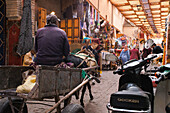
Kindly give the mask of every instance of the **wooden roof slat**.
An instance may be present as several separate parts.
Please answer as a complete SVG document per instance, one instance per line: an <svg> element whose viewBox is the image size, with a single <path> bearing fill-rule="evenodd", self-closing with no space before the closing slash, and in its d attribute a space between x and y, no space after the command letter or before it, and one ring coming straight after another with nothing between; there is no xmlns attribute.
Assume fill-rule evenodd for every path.
<svg viewBox="0 0 170 113"><path fill-rule="evenodd" d="M130 4L128 3L125 3L121 4L115 4L116 7L126 6Z"/></svg>
<svg viewBox="0 0 170 113"><path fill-rule="evenodd" d="M119 8L120 12L125 11L134 11L131 9L120 9Z"/></svg>
<svg viewBox="0 0 170 113"><path fill-rule="evenodd" d="M124 14L124 16L136 15L134 14L136 13L131 13L133 14ZM136 14L139 16L146 16L143 14Z"/></svg>
<svg viewBox="0 0 170 113"><path fill-rule="evenodd" d="M153 18L153 20L161 20L161 18Z"/></svg>
<svg viewBox="0 0 170 113"><path fill-rule="evenodd" d="M137 17L133 17L134 20L135 19L139 19ZM126 17L127 19L131 19L133 18Z"/></svg>
<svg viewBox="0 0 170 113"><path fill-rule="evenodd" d="M122 14L125 16L135 15L135 13L128 13L126 14Z"/></svg>
<svg viewBox="0 0 170 113"><path fill-rule="evenodd" d="M152 13L153 14L162 12L159 10L153 10L151 11Z"/></svg>
<svg viewBox="0 0 170 113"><path fill-rule="evenodd" d="M130 1L128 2L132 5L140 5L140 2L138 1Z"/></svg>
<svg viewBox="0 0 170 113"><path fill-rule="evenodd" d="M118 4L128 3L127 0L110 0L114 5L120 3Z"/></svg>
<svg viewBox="0 0 170 113"><path fill-rule="evenodd" d="M169 1L163 1L165 2L161 2L161 6L165 6L163 5L168 6L169 5Z"/></svg>
<svg viewBox="0 0 170 113"><path fill-rule="evenodd" d="M129 1L139 1L137 0L126 0Z"/></svg>
<svg viewBox="0 0 170 113"><path fill-rule="evenodd" d="M129 5L125 6L116 7L121 10L122 9L131 9L131 6Z"/></svg>
<svg viewBox="0 0 170 113"><path fill-rule="evenodd" d="M168 1L170 0L161 0L161 2Z"/></svg>
<svg viewBox="0 0 170 113"><path fill-rule="evenodd" d="M159 5L161 3L159 2L152 2L148 4L152 5Z"/></svg>
<svg viewBox="0 0 170 113"><path fill-rule="evenodd" d="M153 17L160 17L162 15L153 15Z"/></svg>
<svg viewBox="0 0 170 113"><path fill-rule="evenodd" d="M151 8L152 11L156 10L160 10L162 8Z"/></svg>
<svg viewBox="0 0 170 113"><path fill-rule="evenodd" d="M155 32L155 29L157 32L158 25L160 29L159 23L160 25L163 21L165 24L165 19L168 14L169 6L169 0L146 0L146 2L142 2L145 0L109 0L111 1L113 5L115 5L118 9L123 15L124 16L136 25L145 28L149 28L143 26L149 26L150 24L150 30ZM137 5L142 5L141 10L139 10L137 9ZM147 18L145 21L144 18Z"/></svg>
<svg viewBox="0 0 170 113"><path fill-rule="evenodd" d="M162 0L148 0L150 3L155 2L160 2Z"/></svg>
<svg viewBox="0 0 170 113"><path fill-rule="evenodd" d="M160 5L150 5L151 9L160 8Z"/></svg>
<svg viewBox="0 0 170 113"><path fill-rule="evenodd" d="M168 11L170 9L166 8L162 8L161 6L161 11Z"/></svg>

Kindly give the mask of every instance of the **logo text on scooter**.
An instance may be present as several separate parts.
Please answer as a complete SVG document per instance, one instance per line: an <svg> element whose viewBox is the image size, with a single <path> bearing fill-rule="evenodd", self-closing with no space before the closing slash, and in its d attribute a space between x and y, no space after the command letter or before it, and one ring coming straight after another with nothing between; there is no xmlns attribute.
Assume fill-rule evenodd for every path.
<svg viewBox="0 0 170 113"><path fill-rule="evenodd" d="M116 100L123 102L135 103L139 103L139 100L131 99L127 99L119 98Z"/></svg>

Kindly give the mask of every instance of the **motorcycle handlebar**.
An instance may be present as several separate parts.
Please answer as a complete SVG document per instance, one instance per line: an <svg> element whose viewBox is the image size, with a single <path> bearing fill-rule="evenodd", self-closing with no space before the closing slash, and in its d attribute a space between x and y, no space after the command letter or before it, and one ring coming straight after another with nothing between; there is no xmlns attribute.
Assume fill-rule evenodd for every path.
<svg viewBox="0 0 170 113"><path fill-rule="evenodd" d="M118 70L114 71L113 70L113 74L116 74L120 71Z"/></svg>
<svg viewBox="0 0 170 113"><path fill-rule="evenodd" d="M124 71L122 70L134 69L136 67L141 67L145 65L146 63L147 65L147 60L149 60L149 61L154 58L158 56L156 55L153 56L149 58L145 58L145 59L141 61L142 60L139 60L139 64L137 64L133 66L129 66L125 68L119 69L113 72L113 74L117 74L122 75ZM126 64L127 65L130 63L136 62L136 60L133 61Z"/></svg>
<svg viewBox="0 0 170 113"><path fill-rule="evenodd" d="M121 75L122 74L122 70L121 69L117 69L119 70L113 71L113 74L117 74Z"/></svg>
<svg viewBox="0 0 170 113"><path fill-rule="evenodd" d="M157 84L158 84L163 80L163 76L161 76L154 82Z"/></svg>
<svg viewBox="0 0 170 113"><path fill-rule="evenodd" d="M157 57L157 55L154 55L148 58L145 59L150 60Z"/></svg>
<svg viewBox="0 0 170 113"><path fill-rule="evenodd" d="M169 79L170 73L170 72L166 72L168 73L162 73L158 74L159 78L154 82L157 84L159 84L161 80L162 81L168 79Z"/></svg>

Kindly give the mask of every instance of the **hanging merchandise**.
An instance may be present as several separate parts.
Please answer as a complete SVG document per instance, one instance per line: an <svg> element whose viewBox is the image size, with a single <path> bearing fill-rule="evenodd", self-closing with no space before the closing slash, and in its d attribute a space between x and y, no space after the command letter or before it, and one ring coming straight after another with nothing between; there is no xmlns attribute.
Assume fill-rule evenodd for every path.
<svg viewBox="0 0 170 113"><path fill-rule="evenodd" d="M97 23L99 29L100 27L100 15L98 11L97 15L98 13L98 25Z"/></svg>
<svg viewBox="0 0 170 113"><path fill-rule="evenodd" d="M126 46L124 45L128 44L127 37L124 35L118 38L120 45L121 46ZM120 44L120 42L121 42L121 43Z"/></svg>
<svg viewBox="0 0 170 113"><path fill-rule="evenodd" d="M90 24L90 6L88 2L86 2L86 17L85 15L86 28L89 35L90 35L90 28L89 30Z"/></svg>
<svg viewBox="0 0 170 113"><path fill-rule="evenodd" d="M95 33L99 33L99 29L97 27L94 31Z"/></svg>
<svg viewBox="0 0 170 113"><path fill-rule="evenodd" d="M80 1L81 0L78 1L77 10L77 14L80 19L80 24L81 30L83 28L84 20L84 2L82 0Z"/></svg>
<svg viewBox="0 0 170 113"><path fill-rule="evenodd" d="M93 25L94 17L94 8L91 6L90 10L91 8L91 16L90 21L91 21L90 25Z"/></svg>
<svg viewBox="0 0 170 113"><path fill-rule="evenodd" d="M31 14L31 8L30 10L31 4L31 0L24 0L23 15L21 21L21 27L19 38L19 42L17 50L18 55L24 55L31 50L33 45L32 32L32 26L31 17L32 19Z"/></svg>
<svg viewBox="0 0 170 113"><path fill-rule="evenodd" d="M95 13L94 20L95 21L97 21L97 15L98 17L96 9L95 10L94 8L95 12L94 15Z"/></svg>
<svg viewBox="0 0 170 113"><path fill-rule="evenodd" d="M105 20L103 23L102 21L101 27L104 27L105 26L107 22Z"/></svg>

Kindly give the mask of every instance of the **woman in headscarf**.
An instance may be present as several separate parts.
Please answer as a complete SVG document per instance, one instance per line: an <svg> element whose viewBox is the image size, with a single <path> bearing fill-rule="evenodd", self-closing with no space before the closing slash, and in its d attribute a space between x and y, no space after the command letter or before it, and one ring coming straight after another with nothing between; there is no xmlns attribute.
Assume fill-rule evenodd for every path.
<svg viewBox="0 0 170 113"><path fill-rule="evenodd" d="M130 61L130 53L128 49L128 46L126 44L123 50L122 50L120 54L119 59L121 59L123 65L124 63L125 65L125 61L126 63L129 59Z"/></svg>
<svg viewBox="0 0 170 113"><path fill-rule="evenodd" d="M133 49L130 50L130 60L134 59L139 60L140 58L139 51L140 50L136 49L136 44L135 46L134 44Z"/></svg>

